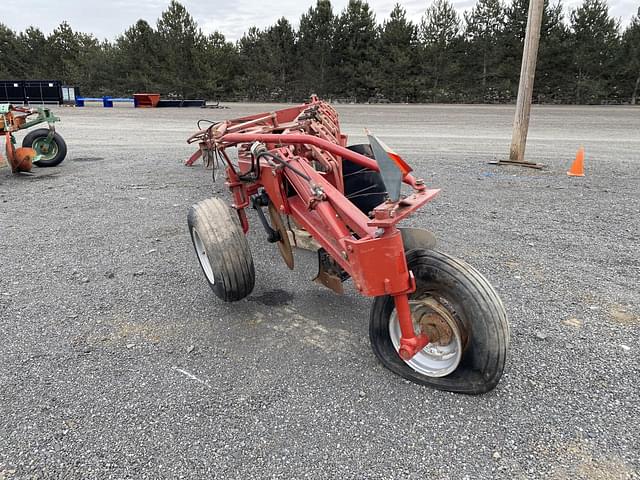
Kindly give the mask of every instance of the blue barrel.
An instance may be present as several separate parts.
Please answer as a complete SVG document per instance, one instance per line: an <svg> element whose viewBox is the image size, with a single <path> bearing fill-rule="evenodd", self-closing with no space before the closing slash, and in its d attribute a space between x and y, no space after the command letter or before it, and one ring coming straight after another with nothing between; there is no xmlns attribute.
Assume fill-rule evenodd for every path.
<svg viewBox="0 0 640 480"><path fill-rule="evenodd" d="M85 102L84 98L80 97L76 97L75 102L75 106L78 107L83 107L85 106Z"/></svg>
<svg viewBox="0 0 640 480"><path fill-rule="evenodd" d="M113 103L112 98L113 97L105 96L103 98L103 107L110 108L114 107L113 106Z"/></svg>

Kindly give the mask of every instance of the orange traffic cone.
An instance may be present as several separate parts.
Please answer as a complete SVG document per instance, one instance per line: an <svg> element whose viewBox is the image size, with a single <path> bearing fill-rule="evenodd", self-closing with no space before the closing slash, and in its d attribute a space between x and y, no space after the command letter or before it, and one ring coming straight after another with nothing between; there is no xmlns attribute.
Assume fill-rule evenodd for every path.
<svg viewBox="0 0 640 480"><path fill-rule="evenodd" d="M567 173L568 176L573 176L584 177L584 147L581 146L578 151L575 159Z"/></svg>

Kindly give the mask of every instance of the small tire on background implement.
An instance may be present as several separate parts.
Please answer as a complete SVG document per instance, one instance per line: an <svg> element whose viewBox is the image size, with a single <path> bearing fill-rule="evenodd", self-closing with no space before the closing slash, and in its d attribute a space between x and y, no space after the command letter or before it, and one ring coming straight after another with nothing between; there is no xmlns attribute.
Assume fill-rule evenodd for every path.
<svg viewBox="0 0 640 480"><path fill-rule="evenodd" d="M67 145L61 135L55 132L51 141L55 144L55 149L53 154L48 156L44 153L44 158L33 163L39 167L53 167L58 165L65 159L67 152ZM25 136L22 142L22 147L34 148L37 154L41 153L37 147L37 141L46 138L49 134L49 129L44 128L31 131Z"/></svg>
<svg viewBox="0 0 640 480"><path fill-rule="evenodd" d="M252 292L255 282L255 270L249 245L240 224L237 214L223 200L216 198L209 198L192 205L188 213L188 225L195 251L206 279L214 293L222 300L228 302L241 300Z"/></svg>
<svg viewBox="0 0 640 480"><path fill-rule="evenodd" d="M389 326L395 308L392 296L376 297L371 309L370 322L370 338L373 351L385 367L410 381L442 390L467 394L480 394L492 390L499 382L504 368L509 340L509 328L504 307L496 292L486 279L473 267L446 254L433 250L414 249L407 253L408 268L415 274L416 292L409 298L422 298L426 295L443 298L455 311L465 337L461 360L455 370L446 376L439 377L426 375L415 370L402 360L392 342Z"/></svg>

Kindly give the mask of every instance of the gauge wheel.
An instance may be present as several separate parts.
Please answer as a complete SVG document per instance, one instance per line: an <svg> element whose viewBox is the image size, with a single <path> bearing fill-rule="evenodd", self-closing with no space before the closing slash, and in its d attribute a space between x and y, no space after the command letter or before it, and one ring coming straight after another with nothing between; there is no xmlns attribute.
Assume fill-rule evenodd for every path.
<svg viewBox="0 0 640 480"><path fill-rule="evenodd" d="M425 333L431 342L409 360L403 360L398 353L401 335L393 298L389 296L378 296L372 305L370 319L370 338L373 351L384 366L393 372L413 382L447 391L470 394L480 394L491 390L498 384L504 369L509 339L509 327L504 306L490 283L474 268L463 262L436 250L414 249L407 252L407 263L416 280L416 291L409 296L410 308L416 334Z"/></svg>
<svg viewBox="0 0 640 480"><path fill-rule="evenodd" d="M225 202L217 198L208 198L193 205L188 211L188 225L196 255L206 279L216 296L227 302L242 300L252 292L255 282L255 271L250 248L236 212L231 209Z"/></svg>
<svg viewBox="0 0 640 480"><path fill-rule="evenodd" d="M33 163L39 167L53 167L59 165L65 159L67 152L67 148L66 143L60 134L56 132L50 140L47 139L50 131L49 129L44 128L34 130L28 133L24 138L22 144L23 147L33 148L40 159Z"/></svg>

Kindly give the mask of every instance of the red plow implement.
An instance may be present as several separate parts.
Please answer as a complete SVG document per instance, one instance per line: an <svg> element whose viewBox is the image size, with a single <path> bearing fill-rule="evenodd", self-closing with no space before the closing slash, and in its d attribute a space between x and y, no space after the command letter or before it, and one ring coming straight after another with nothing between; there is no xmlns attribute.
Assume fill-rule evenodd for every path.
<svg viewBox="0 0 640 480"><path fill-rule="evenodd" d="M199 150L186 162L190 166L201 157L207 167L223 165L233 202L230 207L220 199L210 198L191 206L187 220L196 253L206 278L214 293L224 301L238 301L251 293L256 279L252 257L245 235L250 228L245 208L254 208L268 242L276 243L288 268L294 268L293 247L318 251L319 271L315 280L340 294L348 278L362 295L374 297L370 315L370 337L374 353L388 369L414 382L461 393L482 393L494 388L501 376L506 356L509 329L503 304L488 281L474 268L435 249L435 237L426 229L401 227L397 224L434 198L439 190L427 188L422 180L411 175L411 166L373 134L368 134L369 144L348 145L347 136L341 132L338 115L330 105L314 97L306 105L211 124L190 137L187 142L199 144Z"/></svg>

